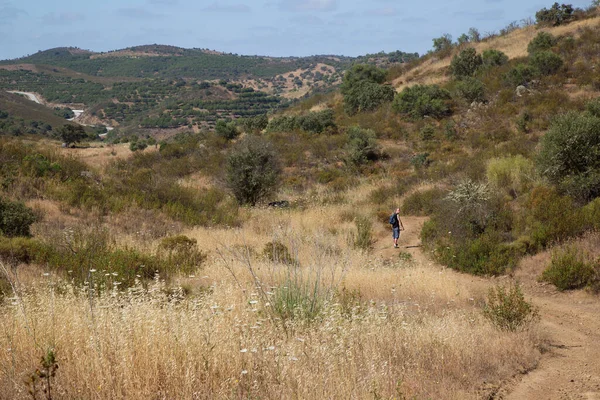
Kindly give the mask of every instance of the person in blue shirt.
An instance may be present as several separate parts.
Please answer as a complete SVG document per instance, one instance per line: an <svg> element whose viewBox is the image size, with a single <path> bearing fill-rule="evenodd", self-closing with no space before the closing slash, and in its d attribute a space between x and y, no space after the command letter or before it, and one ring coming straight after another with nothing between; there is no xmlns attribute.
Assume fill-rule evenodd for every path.
<svg viewBox="0 0 600 400"><path fill-rule="evenodd" d="M394 244L394 248L398 248L398 240L400 235L400 231L405 229L404 228L402 222L399 216L400 209L398 208L397 208L390 218L389 223L391 224L392 228L393 238Z"/></svg>

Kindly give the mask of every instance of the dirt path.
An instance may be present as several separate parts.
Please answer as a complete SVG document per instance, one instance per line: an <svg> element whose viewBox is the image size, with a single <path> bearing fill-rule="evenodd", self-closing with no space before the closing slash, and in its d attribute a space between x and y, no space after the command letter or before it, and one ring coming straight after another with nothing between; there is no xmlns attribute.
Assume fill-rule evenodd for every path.
<svg viewBox="0 0 600 400"><path fill-rule="evenodd" d="M537 278L549 259L547 254L540 255L523 260L513 277L521 282L526 298L530 299L539 309L541 318L540 327L545 342L543 355L537 368L523 375L516 376L512 382L507 382L495 398L510 400L600 400L600 297L581 291L560 293L553 286L537 282ZM394 249L390 231L379 224L375 252L385 258L397 257L399 251L410 253L417 262L437 268L443 268L428 257L421 246L419 234L426 218L422 217L404 216L402 220L406 230L402 232L399 243L401 249ZM456 273L456 278L466 285L489 286L495 283L493 279L484 279Z"/></svg>

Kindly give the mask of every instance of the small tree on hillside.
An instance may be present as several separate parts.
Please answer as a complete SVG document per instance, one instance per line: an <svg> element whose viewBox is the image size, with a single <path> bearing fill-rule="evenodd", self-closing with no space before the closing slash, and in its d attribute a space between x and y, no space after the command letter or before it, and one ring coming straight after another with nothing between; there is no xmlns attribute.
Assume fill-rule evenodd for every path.
<svg viewBox="0 0 600 400"><path fill-rule="evenodd" d="M8 237L25 236L30 236L30 226L39 219L38 218L33 211L22 203L6 200L0 197L0 234Z"/></svg>
<svg viewBox="0 0 600 400"><path fill-rule="evenodd" d="M573 13L575 11L572 4L563 4L559 5L556 1L550 9L543 8L536 13L536 20L538 24L545 25L550 25L557 26L566 23L572 19Z"/></svg>
<svg viewBox="0 0 600 400"><path fill-rule="evenodd" d="M440 37L432 39L433 41L433 48L434 52L438 52L445 53L450 51L452 47L452 36L449 34L445 34Z"/></svg>
<svg viewBox="0 0 600 400"><path fill-rule="evenodd" d="M380 149L377 143L375 132L369 129L363 129L357 126L353 126L348 131L348 143L346 149L347 156L346 159L349 164L356 167L367 163L378 159L380 154Z"/></svg>
<svg viewBox="0 0 600 400"><path fill-rule="evenodd" d="M509 59L507 55L501 51L494 49L488 49L483 52L482 55L483 67L491 67L505 65Z"/></svg>
<svg viewBox="0 0 600 400"><path fill-rule="evenodd" d="M59 136L67 146L67 147L74 143L79 142L86 138L87 136L83 127L79 125L65 125L58 129L58 134Z"/></svg>
<svg viewBox="0 0 600 400"><path fill-rule="evenodd" d="M579 200L588 201L600 195L600 134L600 118L590 115L573 113L569 113L556 118L541 142L541 148L538 158L538 164L541 174L547 178L561 189Z"/></svg>
<svg viewBox="0 0 600 400"><path fill-rule="evenodd" d="M281 171L275 152L269 142L258 136L246 136L233 148L227 160L226 171L226 178L228 186L240 204L247 204L254 205L258 202L274 192L278 184Z"/></svg>
<svg viewBox="0 0 600 400"><path fill-rule="evenodd" d="M382 103L392 101L395 93L393 88L383 84L386 78L386 72L374 66L366 64L355 64L344 76L341 90L344 97L344 108L347 114L352 115L364 111L372 111L378 108Z"/></svg>
<svg viewBox="0 0 600 400"><path fill-rule="evenodd" d="M475 48L468 48L458 53L460 54L454 56L451 62L450 67L451 72L454 77L460 79L466 77L470 77L474 75L477 70L483 63L481 55L477 54Z"/></svg>
<svg viewBox="0 0 600 400"><path fill-rule="evenodd" d="M550 50L557 43L557 39L551 34L546 32L540 32L529 42L527 49L529 54L532 55L538 52Z"/></svg>

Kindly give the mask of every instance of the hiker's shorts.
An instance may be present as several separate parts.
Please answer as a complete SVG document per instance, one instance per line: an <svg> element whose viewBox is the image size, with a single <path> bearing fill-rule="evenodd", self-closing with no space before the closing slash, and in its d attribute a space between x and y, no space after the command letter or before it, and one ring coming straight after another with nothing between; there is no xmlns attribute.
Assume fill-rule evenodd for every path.
<svg viewBox="0 0 600 400"><path fill-rule="evenodd" d="M400 229L399 227L397 228L393 228L393 239L398 239L400 235Z"/></svg>

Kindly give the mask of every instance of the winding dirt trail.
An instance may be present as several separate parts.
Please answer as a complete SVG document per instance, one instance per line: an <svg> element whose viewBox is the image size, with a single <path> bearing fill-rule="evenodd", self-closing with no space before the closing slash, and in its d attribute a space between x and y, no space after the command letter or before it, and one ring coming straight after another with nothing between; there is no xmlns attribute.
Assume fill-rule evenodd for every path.
<svg viewBox="0 0 600 400"><path fill-rule="evenodd" d="M543 355L537 368L506 382L493 399L520 400L600 400L600 297L582 291L558 292L553 286L537 282L537 278L549 259L547 252L523 260L514 275L521 284L526 297L532 301L540 310L540 328L545 342ZM401 249L393 249L392 244L391 231L386 229L380 223L376 236L375 253L385 258L397 257L398 250L410 253L417 262L437 268L443 268L428 257L422 249L419 236L422 227L427 218L423 217L406 216L401 218L406 229L402 232L399 243ZM456 278L465 285L490 286L498 282L493 279L480 278L455 272Z"/></svg>

